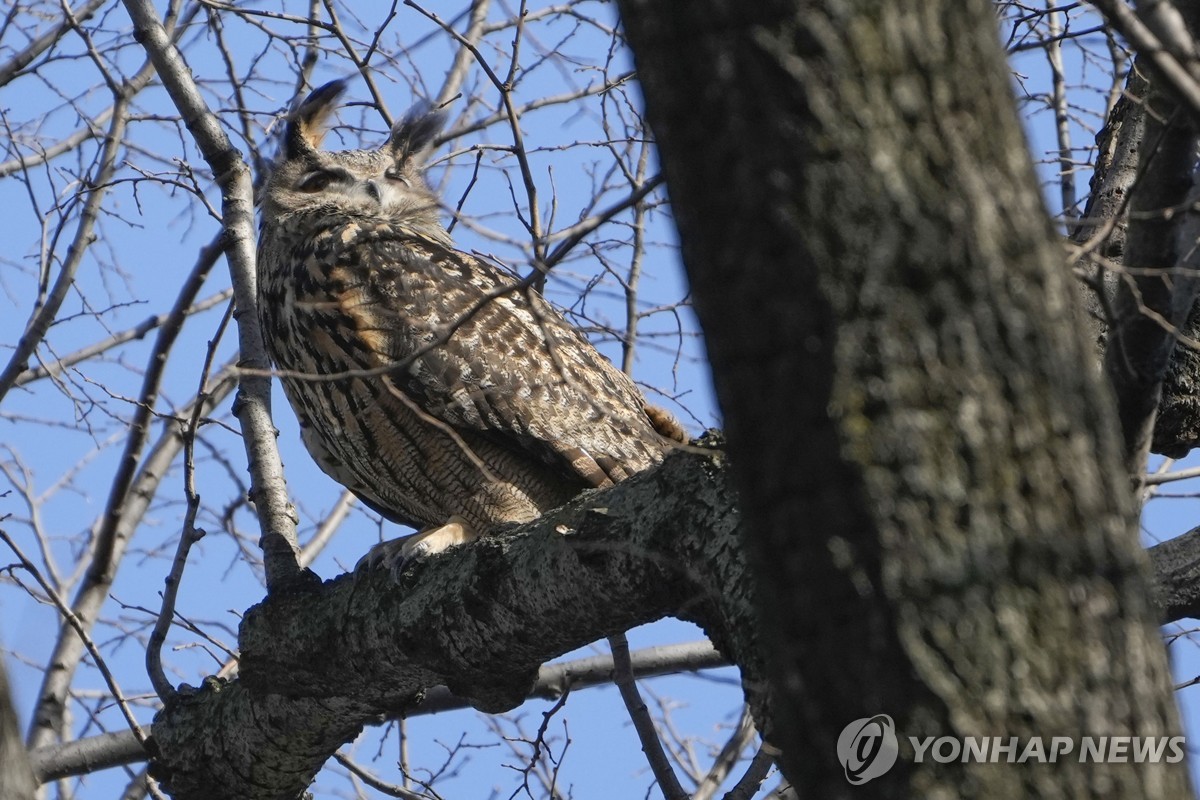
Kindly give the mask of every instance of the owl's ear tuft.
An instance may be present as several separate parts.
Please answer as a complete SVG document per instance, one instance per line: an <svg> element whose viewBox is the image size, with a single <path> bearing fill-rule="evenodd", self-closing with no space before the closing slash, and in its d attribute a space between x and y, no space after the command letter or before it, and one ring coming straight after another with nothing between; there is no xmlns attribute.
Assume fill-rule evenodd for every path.
<svg viewBox="0 0 1200 800"><path fill-rule="evenodd" d="M427 103L421 102L411 108L394 127L386 145L397 164L405 167L419 166L432 148L434 140L446 124L446 114L441 110L433 111Z"/></svg>
<svg viewBox="0 0 1200 800"><path fill-rule="evenodd" d="M317 151L326 133L325 123L336 107L336 101L346 89L347 81L340 79L329 82L314 90L289 114L285 135L285 151L288 159L298 158Z"/></svg>

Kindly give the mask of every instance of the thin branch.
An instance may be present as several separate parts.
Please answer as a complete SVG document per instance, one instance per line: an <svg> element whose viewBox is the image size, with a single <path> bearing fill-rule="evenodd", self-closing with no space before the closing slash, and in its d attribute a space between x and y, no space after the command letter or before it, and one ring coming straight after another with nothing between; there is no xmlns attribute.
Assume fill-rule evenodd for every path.
<svg viewBox="0 0 1200 800"><path fill-rule="evenodd" d="M632 376L634 363L638 326L640 319L637 306L639 296L638 291L645 253L645 233L646 209L644 204L637 203L634 212L632 253L628 275L623 284L625 296L625 332L622 338L622 371ZM649 159L650 148L648 143L643 142L639 156L636 171L636 179L639 183L644 182Z"/></svg>
<svg viewBox="0 0 1200 800"><path fill-rule="evenodd" d="M442 86L433 102L434 108L441 108L458 94L467 75L472 58L472 51L466 47L460 46L455 53L453 62L448 70ZM491 0L472 0L466 30L462 35L467 42L477 44L482 37Z"/></svg>
<svg viewBox="0 0 1200 800"><path fill-rule="evenodd" d="M513 101L513 86L510 80L501 80L493 70L475 44L446 23L437 15L425 9L412 0L405 0L404 4L414 9L444 30L475 57L477 63L499 93L507 116L513 140L513 152L517 159L527 198L529 218L525 225L531 236L535 266L543 271L549 268L545 260L545 243L541 226L536 183L534 182L522 131L520 127L520 113ZM516 51L519 45L522 26L518 23L514 41L514 53L510 68L509 78L516 74Z"/></svg>
<svg viewBox="0 0 1200 800"><path fill-rule="evenodd" d="M356 497L350 490L344 490L333 508L318 528L311 539L302 547L300 555L300 565L305 568L309 567L328 543L344 521L356 502Z"/></svg>
<svg viewBox="0 0 1200 800"><path fill-rule="evenodd" d="M103 200L116 169L118 153L123 144L129 112L129 99L120 96L116 101L96 173L85 189L86 197L75 234L53 285L41 304L35 309L6 366L0 374L0 402L15 384L18 377L26 368L37 347L43 340L74 282L75 276L85 254L95 239L94 228Z"/></svg>
<svg viewBox="0 0 1200 800"><path fill-rule="evenodd" d="M168 356L187 318L189 310L221 252L219 237L202 249L168 316L159 330L143 379L133 418L130 422L124 448L110 486L105 509L96 528L89 567L72 603L75 617L90 629L95 622L116 576L127 539L122 537L123 524L128 525L127 511L131 488L138 474L143 450L148 439ZM79 641L64 633L59 635L51 663L63 664L65 668L47 671L40 692L30 736L30 746L44 746L61 724L61 715L67 693L79 662Z"/></svg>
<svg viewBox="0 0 1200 800"><path fill-rule="evenodd" d="M27 66L64 36L67 31L72 29L73 25L85 20L106 4L108 0L89 0L72 13L74 20L64 21L32 41L23 49L14 55L0 67L0 87L7 85Z"/></svg>
<svg viewBox="0 0 1200 800"><path fill-rule="evenodd" d="M1200 467L1196 467L1172 472L1148 474L1143 480L1143 484L1149 486L1159 485L1177 481L1187 480L1200 477Z"/></svg>
<svg viewBox="0 0 1200 800"><path fill-rule="evenodd" d="M751 800L757 793L774 763L777 751L764 743L756 753L746 771L733 788L724 796L723 800Z"/></svg>
<svg viewBox="0 0 1200 800"><path fill-rule="evenodd" d="M0 163L0 178L24 171L31 167L46 163L61 155L74 149L84 142L103 135L98 126L102 125L111 118L113 106L88 120L88 124L68 136L62 138L52 146L38 149L36 153L26 156L22 156Z"/></svg>
<svg viewBox="0 0 1200 800"><path fill-rule="evenodd" d="M163 27L150 0L122 0L134 22L135 36L146 50L172 100L221 186L226 253L234 289L242 362L251 370L266 370L270 366L256 312L254 201L250 170L228 138L218 117L208 108L190 70ZM270 380L251 373L243 376L234 410L241 424L252 481L250 495L258 512L268 592L290 584L302 575L298 562L295 509L290 505L270 411Z"/></svg>
<svg viewBox="0 0 1200 800"><path fill-rule="evenodd" d="M114 334L106 339L75 351L48 364L27 370L19 375L16 382L16 386L23 386L48 377L55 377L63 373L67 368L102 354L125 343L144 338L147 333L166 324L172 320L172 316L169 312L150 317L132 328ZM203 312L229 300L232 295L232 289L226 289L187 308L184 312L184 316L192 316Z"/></svg>
<svg viewBox="0 0 1200 800"><path fill-rule="evenodd" d="M348 757L341 753L335 753L334 759L371 788L390 797L402 798L400 800L433 800L433 795L415 792L397 784L393 784L382 780L356 763Z"/></svg>
<svg viewBox="0 0 1200 800"><path fill-rule="evenodd" d="M1188 108L1193 117L1200 117L1200 85L1184 64L1194 61L1194 53L1175 54L1169 51L1167 47L1123 0L1091 0L1092 4L1103 13L1105 18L1133 47L1137 52L1153 65L1176 95Z"/></svg>
<svg viewBox="0 0 1200 800"><path fill-rule="evenodd" d="M382 93L376 84L373 72L369 66L369 60L374 51L369 50L366 58L360 57L353 43L347 35L339 18L332 0L321 0L330 19L329 29L342 45L347 56L352 62L369 89L376 108L389 128L394 124L394 117L390 114Z"/></svg>
<svg viewBox="0 0 1200 800"><path fill-rule="evenodd" d="M580 222L556 232L551 239L563 239L545 259L546 267L553 267L571 250L588 235L621 212L642 202L647 196L664 183L664 177L661 173L653 176L623 199Z"/></svg>
<svg viewBox="0 0 1200 800"><path fill-rule="evenodd" d="M143 749L147 748L147 735L135 718L115 678L84 624L71 610L33 563L28 559L10 536L0 528L0 537L17 558L23 568L35 579L82 642L109 689L131 732Z"/></svg>
<svg viewBox="0 0 1200 800"><path fill-rule="evenodd" d="M1059 153L1059 177L1061 212L1064 218L1068 221L1078 215L1074 175L1075 169L1072 154L1067 94L1060 34L1060 12L1055 9L1054 0L1047 0L1047 18L1049 38L1045 45L1045 52L1051 72L1051 100L1055 121L1056 134Z"/></svg>
<svg viewBox="0 0 1200 800"><path fill-rule="evenodd" d="M755 737L756 731L749 708L744 707L737 726L732 735L722 748L709 771L699 783L690 800L710 800L741 757L742 753Z"/></svg>
<svg viewBox="0 0 1200 800"><path fill-rule="evenodd" d="M646 706L637 690L634 680L627 637L623 633L608 637L614 663L614 682L618 688L628 711L651 769L666 800L687 800L687 796L679 782L664 751L653 721Z"/></svg>
<svg viewBox="0 0 1200 800"><path fill-rule="evenodd" d="M166 578L161 606L146 649L147 672L158 696L165 704L177 695L166 677L161 662L161 649L173 620L178 592L191 547L205 535L205 531L196 527L196 519L200 506L200 498L195 485L194 447L202 410L208 397L206 389L216 350L231 317L232 306L222 318L215 335L208 344L192 414L184 431L184 494L186 498L186 510L184 522L170 572Z"/></svg>

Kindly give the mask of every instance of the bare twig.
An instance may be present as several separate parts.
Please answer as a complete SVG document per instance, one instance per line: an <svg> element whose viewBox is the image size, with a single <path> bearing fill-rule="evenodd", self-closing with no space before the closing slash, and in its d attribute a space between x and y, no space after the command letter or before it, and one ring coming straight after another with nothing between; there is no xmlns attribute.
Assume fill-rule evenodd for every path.
<svg viewBox="0 0 1200 800"><path fill-rule="evenodd" d="M134 737L144 749L147 745L147 735L135 718L124 695L101 653L91 638L85 625L73 612L36 567L24 554L14 541L4 530L0 528L0 537L17 558L23 568L35 579L82 642L100 672L127 724Z"/></svg>
<svg viewBox="0 0 1200 800"><path fill-rule="evenodd" d="M774 763L776 750L764 743L757 751L746 771L732 789L724 796L723 800L749 800L756 795L762 783L765 779Z"/></svg>
<svg viewBox="0 0 1200 800"><path fill-rule="evenodd" d="M65 33L73 27L73 22L65 21L54 27L32 41L0 67L0 87L9 83L37 58L60 40ZM107 0L89 0L71 13L76 24L89 18L98 10L107 3Z"/></svg>
<svg viewBox="0 0 1200 800"><path fill-rule="evenodd" d="M333 756L336 761L348 770L356 777L373 789L387 796L399 798L403 800L432 800L432 795L415 792L408 789L401 785L387 782L382 780L358 764L342 753L338 753Z"/></svg>
<svg viewBox="0 0 1200 800"><path fill-rule="evenodd" d="M742 753L755 737L756 732L749 708L744 707L737 726L729 739L722 748L709 771L699 783L690 800L710 800L741 757Z"/></svg>
<svg viewBox="0 0 1200 800"><path fill-rule="evenodd" d="M1190 53L1175 53L1167 46L1175 42L1161 40L1149 26L1145 24L1123 0L1091 0L1093 5L1101 11L1109 23L1127 39L1132 46L1156 68L1166 82L1188 108L1193 117L1200 117L1200 84L1188 68L1189 63L1194 61L1194 50Z"/></svg>
<svg viewBox="0 0 1200 800"><path fill-rule="evenodd" d="M192 414L184 431L184 492L187 504L184 522L170 571L166 578L161 607L147 645L146 654L147 672L158 696L165 704L176 695L175 690L166 678L161 664L161 649L174 617L176 601L184 570L191 547L205 535L205 531L196 527L196 519L200 506L200 499L195 483L194 447L202 409L209 395L206 389L216 350L231 317L231 306L222 319L215 335L208 345Z"/></svg>
<svg viewBox="0 0 1200 800"><path fill-rule="evenodd" d="M627 637L623 634L608 637L614 664L614 682L618 687L653 773L666 800L686 800L687 796L679 782L664 751L653 721L645 704L642 700L634 682Z"/></svg>
<svg viewBox="0 0 1200 800"><path fill-rule="evenodd" d="M500 79L475 44L444 21L437 15L427 10L412 0L405 0L404 4L416 10L443 29L474 56L478 65L499 92L508 120L513 141L513 152L516 157L526 193L528 219L525 224L531 238L535 266L544 271L549 268L545 260L545 243L541 223L537 187L532 174L520 125L520 113L513 100L513 80L515 76L522 28L520 22L516 27L509 73L506 79ZM523 1L520 8L523 12L525 5Z"/></svg>
<svg viewBox="0 0 1200 800"><path fill-rule="evenodd" d="M5 396L25 369L36 348L44 338L74 282L75 275L86 251L94 241L94 228L105 193L116 169L117 157L123 143L129 110L129 100L125 97L117 97L96 173L90 185L85 188L86 197L73 240L52 287L41 303L34 311L6 366L0 373L0 401Z"/></svg>
<svg viewBox="0 0 1200 800"><path fill-rule="evenodd" d="M1075 166L1073 162L1067 100L1066 81L1063 64L1060 16L1065 13L1055 8L1054 0L1047 0L1047 31L1049 36L1045 44L1045 50L1051 73L1051 103L1055 119L1055 125L1059 155L1059 178L1061 213L1064 218L1069 220L1077 216L1075 182L1074 178Z"/></svg>
<svg viewBox="0 0 1200 800"><path fill-rule="evenodd" d="M213 241L201 254L176 298L174 306L158 332L118 467L111 483L105 510L96 529L90 566L72 604L75 617L88 627L94 624L115 578L126 540L121 537L123 523L129 524L127 516L130 489L138 473L142 451L149 437L150 426L168 356L188 316L188 311L204 283L220 252L219 241ZM47 744L52 733L60 727L59 715L79 659L79 641L64 632L60 636L54 652L55 663L65 664L64 669L49 671L43 680L30 737L31 747Z"/></svg>
<svg viewBox="0 0 1200 800"><path fill-rule="evenodd" d="M116 333L106 339L81 348L50 363L21 373L16 382L16 386L23 386L38 380L59 375L68 368L109 351L125 343L144 338L147 333L168 323L173 318L169 312L152 316L130 329ZM227 289L191 306L184 311L186 317L201 313L229 300L232 295L232 290Z"/></svg>

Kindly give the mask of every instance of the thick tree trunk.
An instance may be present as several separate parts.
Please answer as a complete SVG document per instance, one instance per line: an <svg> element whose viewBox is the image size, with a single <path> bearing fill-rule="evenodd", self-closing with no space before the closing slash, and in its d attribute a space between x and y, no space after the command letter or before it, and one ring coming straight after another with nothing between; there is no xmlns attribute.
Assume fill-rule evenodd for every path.
<svg viewBox="0 0 1200 800"><path fill-rule="evenodd" d="M833 746L847 722L890 713L902 735L899 765L871 786L877 796L1186 797L1187 778L1182 764L1034 764L915 763L903 736L1163 735L1178 731L1166 660L1153 620L1145 555L1139 550L1110 397L1087 364L1092 352L1077 327L1066 269L1041 199L1016 115L990 4L981 0L732 3L727 0L620 0L655 131L722 406L743 506L745 539L759 578L764 643L778 697L763 725L782 750L784 771L805 797L864 796L847 782Z"/></svg>

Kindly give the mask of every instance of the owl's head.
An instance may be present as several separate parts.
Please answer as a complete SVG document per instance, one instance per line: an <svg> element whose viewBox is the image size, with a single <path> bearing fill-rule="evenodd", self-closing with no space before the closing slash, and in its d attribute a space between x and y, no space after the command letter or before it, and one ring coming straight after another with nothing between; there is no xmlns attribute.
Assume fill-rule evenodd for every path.
<svg viewBox="0 0 1200 800"><path fill-rule="evenodd" d="M423 178L423 167L434 140L444 125L444 115L425 108L409 112L393 129L386 142L379 149L332 152L319 149L325 133L325 125L346 85L339 79L314 90L288 117L281 154L264 188L262 208L264 225L306 212L386 218L420 231L443 231L438 216L438 201Z"/></svg>

